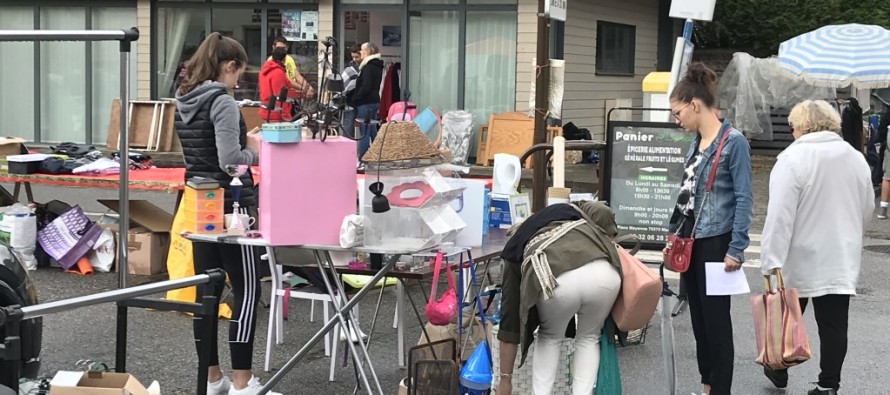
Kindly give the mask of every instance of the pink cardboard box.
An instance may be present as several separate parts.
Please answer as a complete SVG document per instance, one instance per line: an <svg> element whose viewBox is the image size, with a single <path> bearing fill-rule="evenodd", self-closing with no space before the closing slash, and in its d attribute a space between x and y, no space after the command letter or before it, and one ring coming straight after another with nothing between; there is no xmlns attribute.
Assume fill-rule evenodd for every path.
<svg viewBox="0 0 890 395"><path fill-rule="evenodd" d="M339 245L339 232L344 217L356 213L356 142L345 138L329 138L324 142L313 140L305 140L299 143L283 144L262 143L260 155L259 216L259 230L263 239L273 246L290 246L310 244Z"/></svg>

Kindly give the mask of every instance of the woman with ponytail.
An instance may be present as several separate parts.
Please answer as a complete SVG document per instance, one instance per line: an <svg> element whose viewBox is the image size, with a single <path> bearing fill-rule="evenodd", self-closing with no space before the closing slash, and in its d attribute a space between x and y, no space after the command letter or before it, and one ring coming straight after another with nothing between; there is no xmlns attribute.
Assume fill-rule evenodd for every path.
<svg viewBox="0 0 890 395"><path fill-rule="evenodd" d="M717 74L701 63L691 63L686 74L670 94L670 106L675 122L695 137L686 155L686 165L676 206L668 230L684 237L694 237L690 267L680 276L687 292L693 331L696 342L698 366L703 386L702 395L725 395L731 393L734 359L733 335L729 296L711 296L707 294L705 262L722 262L724 271L738 271L744 261L744 251L749 245L748 233L753 217L753 199L751 177L750 148L742 133L717 117ZM718 161L714 163L718 146L723 146ZM713 173L713 182L708 181Z"/></svg>
<svg viewBox="0 0 890 395"><path fill-rule="evenodd" d="M232 213L233 198L230 189L231 178L225 170L226 165L251 165L257 163L260 141L257 128L248 132L234 98L228 94L237 83L247 64L247 54L239 42L218 33L210 33L187 63L186 73L176 94L175 128L181 142L186 170L185 179L198 176L216 180L225 191L225 213ZM209 362L208 381L208 395L255 395L263 385L251 374L256 320L256 303L261 294L257 266L257 251L252 247L224 244L193 242L193 259L196 274L214 268L221 268L227 273L234 295L232 318L229 324L229 343L232 367L231 379L222 375L217 352L213 353ZM257 203L252 175L249 170L240 179L242 186L239 204L250 212L255 212ZM202 321L195 316L194 325L196 344L200 350L198 336L202 330ZM223 288L212 289L217 297L221 297ZM217 350L217 342L214 336L212 349ZM202 285L196 295L203 295Z"/></svg>

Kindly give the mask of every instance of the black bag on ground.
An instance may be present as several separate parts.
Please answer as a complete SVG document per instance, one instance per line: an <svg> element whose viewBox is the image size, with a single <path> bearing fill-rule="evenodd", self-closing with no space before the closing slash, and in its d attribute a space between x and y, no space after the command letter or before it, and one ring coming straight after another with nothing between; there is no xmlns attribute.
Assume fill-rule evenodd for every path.
<svg viewBox="0 0 890 395"><path fill-rule="evenodd" d="M37 228L38 232L47 226L51 222L72 207L63 201L53 200L44 204L37 204L36 214L37 220ZM38 267L60 266L61 265L47 254L40 243L37 243L34 255L38 263Z"/></svg>
<svg viewBox="0 0 890 395"><path fill-rule="evenodd" d="M38 303L36 290L24 268L10 247L4 243L0 243L0 306L6 307L14 305L27 306L34 305ZM42 343L42 318L33 318L20 322L20 336L21 356L20 360L10 361L0 359L0 384L12 388L18 388L17 378L12 377L11 368L17 364L20 369L21 377L28 378L37 378L40 368L40 354ZM0 326L0 339L5 339L6 331L5 326Z"/></svg>

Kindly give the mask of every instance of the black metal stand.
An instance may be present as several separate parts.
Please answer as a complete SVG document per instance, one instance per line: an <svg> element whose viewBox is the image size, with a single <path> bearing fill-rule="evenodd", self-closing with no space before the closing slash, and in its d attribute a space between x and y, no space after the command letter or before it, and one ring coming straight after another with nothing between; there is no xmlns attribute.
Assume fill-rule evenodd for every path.
<svg viewBox="0 0 890 395"><path fill-rule="evenodd" d="M214 269L202 275L132 287L26 307L17 306L0 307L0 324L5 328L5 337L0 344L0 359L12 362L11 382L0 384L12 388L17 388L21 374L18 363L21 359L21 346L20 325L21 321L82 307L112 302L117 302L116 349L115 372L126 372L127 326L127 309L131 307L190 313L209 323L200 337L201 347L199 358L197 394L206 394L208 369L211 352L211 336L216 336L218 320L218 299L212 293L213 286L205 287L209 295L203 295L201 303L176 302L140 297L201 284L221 285L225 280L225 271Z"/></svg>

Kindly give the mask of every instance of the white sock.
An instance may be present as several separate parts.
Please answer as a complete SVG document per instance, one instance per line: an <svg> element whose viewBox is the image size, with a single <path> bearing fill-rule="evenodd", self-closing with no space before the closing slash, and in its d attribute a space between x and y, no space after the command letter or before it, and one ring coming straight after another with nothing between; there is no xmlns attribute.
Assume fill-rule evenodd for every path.
<svg viewBox="0 0 890 395"><path fill-rule="evenodd" d="M817 389L821 391L828 391L832 389L830 388L824 388L820 386L817 385Z"/></svg>
<svg viewBox="0 0 890 395"><path fill-rule="evenodd" d="M890 202L882 201L880 202L880 206L881 208L885 208L889 206L890 206Z"/></svg>

